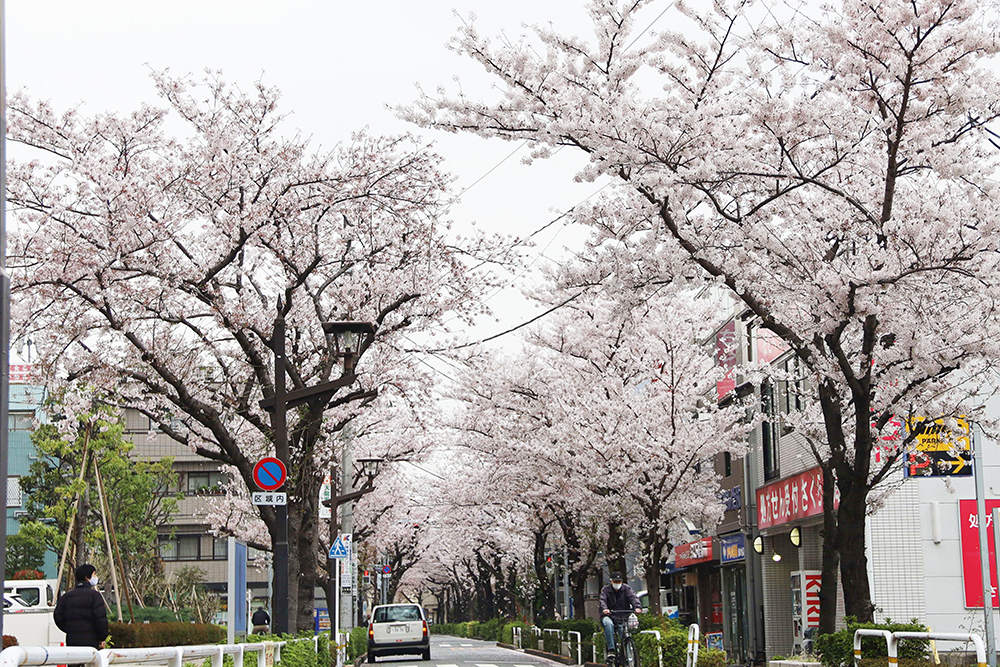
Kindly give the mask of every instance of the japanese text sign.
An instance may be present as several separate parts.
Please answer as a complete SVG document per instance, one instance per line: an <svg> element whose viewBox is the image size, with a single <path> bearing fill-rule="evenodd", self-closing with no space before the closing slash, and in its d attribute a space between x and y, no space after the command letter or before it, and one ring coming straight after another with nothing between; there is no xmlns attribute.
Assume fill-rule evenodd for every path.
<svg viewBox="0 0 1000 667"><path fill-rule="evenodd" d="M683 567L703 562L708 562L713 560L713 546L711 537L707 537L696 541L677 546L675 550L675 563L677 567Z"/></svg>
<svg viewBox="0 0 1000 667"><path fill-rule="evenodd" d="M817 467L789 478L761 487L756 491L758 519L758 528L766 528L783 524L799 519L820 515L823 510L823 473L821 467ZM835 494L834 507L839 506L839 494Z"/></svg>
<svg viewBox="0 0 1000 667"><path fill-rule="evenodd" d="M983 608L983 587L982 582L977 509L975 500L959 500L960 520L960 533L962 556L963 579L965 592L965 607L970 608ZM989 499L985 501L987 536L993 603L995 609L1000 603L997 592L996 569L997 565L992 522L992 510L1000 505L1000 500Z"/></svg>

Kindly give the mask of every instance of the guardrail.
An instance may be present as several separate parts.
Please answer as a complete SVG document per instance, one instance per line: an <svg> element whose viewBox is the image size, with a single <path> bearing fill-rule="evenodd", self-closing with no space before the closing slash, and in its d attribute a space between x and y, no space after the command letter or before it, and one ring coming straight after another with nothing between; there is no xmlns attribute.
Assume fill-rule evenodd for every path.
<svg viewBox="0 0 1000 667"><path fill-rule="evenodd" d="M981 637L975 634L923 632L908 632L904 631L892 632L887 630L859 629L855 631L853 643L855 667L859 667L861 658L861 641L863 636L882 636L886 641L889 667L896 667L898 663L898 639L917 639L972 642L976 648L978 667L986 667L986 657L985 646Z"/></svg>
<svg viewBox="0 0 1000 667"><path fill-rule="evenodd" d="M697 667L700 638L700 628L698 624L694 623L689 626L688 631L688 642L686 656L686 667Z"/></svg>
<svg viewBox="0 0 1000 667"><path fill-rule="evenodd" d="M107 667L112 664L118 665L152 663L165 664L169 667L183 667L185 660L210 658L212 667L222 667L224 655L233 655L235 667L243 667L246 652L257 652L257 667L267 667L269 653L273 653L273 663L281 661L281 647L289 642L281 641L225 645L208 645L99 650L89 647L50 647L14 646L0 651L0 667L82 664L98 667ZM293 642L311 641L315 651L318 647L318 637L289 640Z"/></svg>
<svg viewBox="0 0 1000 667"><path fill-rule="evenodd" d="M577 631L567 631L567 636L570 637L573 635L576 635L577 641L577 664L582 664L582 634Z"/></svg>

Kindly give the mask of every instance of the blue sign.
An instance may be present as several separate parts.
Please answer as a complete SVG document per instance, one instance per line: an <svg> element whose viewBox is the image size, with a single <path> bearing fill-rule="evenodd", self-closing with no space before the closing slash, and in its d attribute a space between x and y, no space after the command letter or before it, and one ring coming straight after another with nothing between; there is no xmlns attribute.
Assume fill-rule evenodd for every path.
<svg viewBox="0 0 1000 667"><path fill-rule="evenodd" d="M729 534L731 535L720 536L721 563L724 564L745 560L745 536L741 533Z"/></svg>
<svg viewBox="0 0 1000 667"><path fill-rule="evenodd" d="M329 550L329 558L334 559L345 559L350 557L350 552L348 547L342 538L343 537L339 535Z"/></svg>
<svg viewBox="0 0 1000 667"><path fill-rule="evenodd" d="M729 489L725 489L719 492L718 496L725 506L726 511L738 510L742 508L742 494L740 485L737 485Z"/></svg>

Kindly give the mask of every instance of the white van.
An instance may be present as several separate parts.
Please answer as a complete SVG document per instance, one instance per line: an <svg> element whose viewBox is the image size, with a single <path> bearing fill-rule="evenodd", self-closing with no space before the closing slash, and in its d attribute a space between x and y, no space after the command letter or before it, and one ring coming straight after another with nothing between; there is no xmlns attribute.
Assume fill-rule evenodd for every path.
<svg viewBox="0 0 1000 667"><path fill-rule="evenodd" d="M41 580L4 580L4 593L17 595L31 608L50 608L55 606L55 593L57 585L57 580L53 579Z"/></svg>

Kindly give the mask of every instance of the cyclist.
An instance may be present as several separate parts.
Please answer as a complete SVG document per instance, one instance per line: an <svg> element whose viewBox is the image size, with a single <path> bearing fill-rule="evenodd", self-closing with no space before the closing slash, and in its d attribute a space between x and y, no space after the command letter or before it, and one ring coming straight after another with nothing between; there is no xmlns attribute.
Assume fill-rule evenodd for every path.
<svg viewBox="0 0 1000 667"><path fill-rule="evenodd" d="M600 594L600 607L602 611L602 622L607 650L607 656L609 660L615 656L614 623L612 616L612 611L627 611L631 610L641 614L641 603L634 591L628 585L623 583L623 578L620 572L615 572L610 575L610 584L603 587Z"/></svg>

